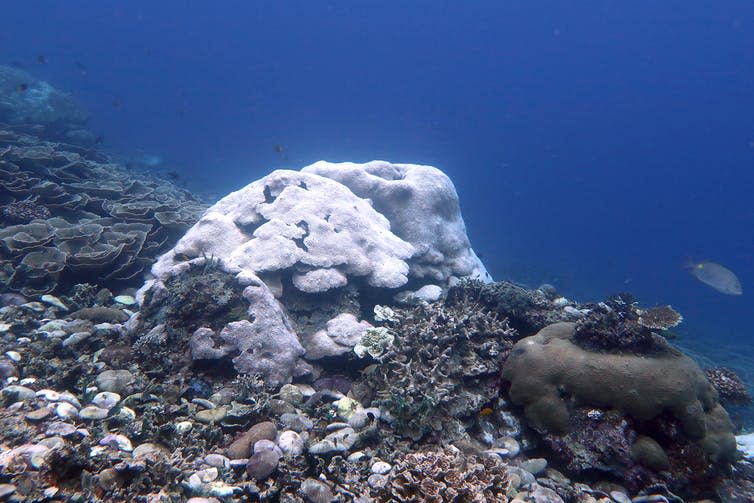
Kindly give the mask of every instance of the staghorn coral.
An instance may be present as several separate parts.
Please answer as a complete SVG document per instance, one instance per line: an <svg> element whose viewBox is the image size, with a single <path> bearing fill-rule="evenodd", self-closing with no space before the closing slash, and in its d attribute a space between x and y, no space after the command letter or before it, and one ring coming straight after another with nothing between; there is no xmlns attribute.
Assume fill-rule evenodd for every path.
<svg viewBox="0 0 754 503"><path fill-rule="evenodd" d="M719 394L721 403L728 404L747 404L752 402L752 398L749 394L743 382L735 372L724 367L709 368L704 370L707 377Z"/></svg>
<svg viewBox="0 0 754 503"><path fill-rule="evenodd" d="M407 453L397 459L388 485L383 491L385 500L404 502L508 502L507 493L510 487L507 469L500 459L494 456L464 456L458 449L447 448L441 451L424 451Z"/></svg>
<svg viewBox="0 0 754 503"><path fill-rule="evenodd" d="M381 363L364 374L367 382L376 391L377 401L390 412L394 419L394 426L399 433L417 439L432 431L448 436L454 436L464 429L457 426L459 421L474 415L488 402L496 396L498 391L499 370L512 342L515 331L509 327L507 321L467 299L450 306L440 303L431 305L424 303L409 309L397 311L399 322L392 324L393 343L386 348L380 359Z"/></svg>

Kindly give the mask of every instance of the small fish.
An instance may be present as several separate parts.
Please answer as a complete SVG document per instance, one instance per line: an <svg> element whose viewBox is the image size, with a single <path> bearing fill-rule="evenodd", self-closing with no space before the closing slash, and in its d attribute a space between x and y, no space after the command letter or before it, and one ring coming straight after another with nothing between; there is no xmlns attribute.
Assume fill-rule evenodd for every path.
<svg viewBox="0 0 754 503"><path fill-rule="evenodd" d="M75 65L79 71L80 75L82 76L86 76L88 72L86 66L81 63L82 62L77 61L76 60Z"/></svg>
<svg viewBox="0 0 754 503"><path fill-rule="evenodd" d="M20 93L24 93L28 88L28 84L26 83L21 83L15 86L15 90Z"/></svg>
<svg viewBox="0 0 754 503"><path fill-rule="evenodd" d="M47 57L43 55L39 55L37 58L37 62L40 64L46 64L48 61Z"/></svg>
<svg viewBox="0 0 754 503"><path fill-rule="evenodd" d="M280 158L283 159L287 159L286 155L285 150L282 145L278 144L277 144L273 146L273 151L279 154Z"/></svg>
<svg viewBox="0 0 754 503"><path fill-rule="evenodd" d="M698 280L707 285L724 294L731 295L742 295L742 287L740 281L732 271L722 265L712 262L702 262L698 263L692 263L689 265L691 274Z"/></svg>

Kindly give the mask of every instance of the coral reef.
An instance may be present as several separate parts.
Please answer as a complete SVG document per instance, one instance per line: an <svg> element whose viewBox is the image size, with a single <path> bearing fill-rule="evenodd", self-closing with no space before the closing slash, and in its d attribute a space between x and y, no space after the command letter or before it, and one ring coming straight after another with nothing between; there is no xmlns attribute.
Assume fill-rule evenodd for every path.
<svg viewBox="0 0 754 503"><path fill-rule="evenodd" d="M349 374L294 375L294 383L277 388L274 377L230 371L231 359L209 360L191 366L187 332L205 329L220 350L226 342L217 335L241 317L252 324L244 286L209 259L168 280L165 290L151 291L165 303L147 305L124 323L128 300L90 284L73 287L71 296L30 302L19 298L0 309L0 369L6 377L0 412L0 493L19 500L124 501L412 501L608 501L630 501L630 495L646 501L681 501L673 493L731 501L751 494L749 462L736 460L733 474L710 478L708 448L725 445L725 431L706 446L689 439L681 423L668 412L643 423L619 411L578 406L572 409L573 430L563 436L547 432L537 437L513 416L516 410L500 396L499 367L517 335L498 315L471 296L463 298L452 292L455 301L401 308L376 307L373 321L395 338L371 365L359 372L370 356L338 355ZM416 429L406 429L383 400L386 390L416 401L421 395L379 375L388 370L429 395L437 382L445 397L424 419L440 426L414 442L404 438ZM127 331L141 316L163 321L144 334ZM706 426L709 431L726 416L712 413ZM351 305L353 298L344 294L338 305ZM300 320L307 305L299 299ZM277 352L276 348L260 348L261 354ZM566 467L571 480L554 467ZM361 405L383 403L383 409Z"/></svg>
<svg viewBox="0 0 754 503"><path fill-rule="evenodd" d="M461 423L476 420L483 407L497 396L500 367L511 347L515 331L510 328L505 319L501 319L493 312L480 309L468 300L450 306L441 304L421 304L413 308L396 310L397 322L391 324L389 330L394 336L392 344L382 348L379 363L365 371L366 383L374 390L378 403L389 411L398 432L416 440L429 433L452 439L466 429Z"/></svg>
<svg viewBox="0 0 754 503"><path fill-rule="evenodd" d="M514 347L503 368L503 378L510 383L510 396L514 402L523 406L529 424L542 434L566 437L579 427L574 418L574 404L596 407L595 416L603 414L602 409L615 409L628 419L632 428L650 437L662 448L680 448L695 451L696 455L681 456L682 462L673 466L674 477L680 480L696 459L708 459L703 470L695 467L698 478L713 477L733 461L736 449L732 425L725 410L719 405L717 393L696 364L659 337L654 337L651 355L633 353L586 350L577 345L577 324L563 322L546 327L536 335L522 339ZM675 431L672 441L668 441L668 430Z"/></svg>
<svg viewBox="0 0 754 503"><path fill-rule="evenodd" d="M491 283L486 283L476 279L464 279L448 292L447 301L451 305L456 302L472 299L477 304L498 313L501 318L507 318L511 326L524 335L531 334L550 324L560 321L568 321L584 315L576 309L575 304L566 299L541 290L529 290L513 283L502 281Z"/></svg>
<svg viewBox="0 0 754 503"><path fill-rule="evenodd" d="M90 114L68 94L61 92L46 82L38 80L22 69L5 66L0 66L0 122L20 128L49 140L91 145L95 145L96 137L85 126Z"/></svg>
<svg viewBox="0 0 754 503"><path fill-rule="evenodd" d="M657 332L669 329L681 322L682 317L668 305L645 309L640 308L632 294L620 293L611 297L605 302L590 306L588 314L582 319L578 320L573 340L586 349L617 351L616 350L638 353L649 353L657 349L663 351L665 347L662 339L657 336Z"/></svg>
<svg viewBox="0 0 754 503"><path fill-rule="evenodd" d="M8 288L32 295L60 290L82 281L96 281L102 286L118 287L142 284L141 276L156 256L169 248L198 217L205 207L185 191L164 180L130 172L118 165L110 163L104 155L93 150L60 143L50 143L30 135L17 133L0 127L0 225L0 279Z"/></svg>
<svg viewBox="0 0 754 503"><path fill-rule="evenodd" d="M130 329L139 338L161 324L191 340L193 360L227 359L232 356L236 371L272 374L270 364L262 372L257 364L264 350L248 351L251 330L239 330L245 318L252 324L259 323L260 313L276 311L276 329L265 328L267 338L281 337L280 347L303 346L305 359L283 365L287 370L273 378L276 383L286 383L295 374L318 372L309 362L338 366L355 357L352 351L371 327L368 312L380 301L388 301L404 287L438 299L450 282L465 274L490 279L468 243L454 188L447 177L435 168L374 162L362 165L318 163L300 171L278 170L217 202L178 242L173 249L161 256L151 269L153 276L137 293L143 311ZM234 320L208 315L202 302L180 301L177 291L193 292L191 271L207 267L234 276L238 287L247 289L251 284L265 295L243 295L248 305L248 317L237 311ZM397 226L377 210L363 185L357 195L335 175L342 169L347 179L359 172L368 177L374 194L385 205L400 193L407 201L403 212L393 209L389 211ZM406 219L421 207L430 230L421 230ZM417 246L392 231L403 231ZM422 284L429 278L443 286ZM197 320L193 327L186 326L185 320ZM327 177L314 173L325 169Z"/></svg>
<svg viewBox="0 0 754 503"><path fill-rule="evenodd" d="M680 501L680 497L732 498L750 494L750 461L734 459L730 420L701 370L658 335L681 318L668 307L642 309L624 293L601 304L579 305L545 285L534 291L506 282L492 284L469 245L451 182L435 168L374 162L363 165L318 163L300 172L278 171L223 199L159 260L148 283L136 293L123 287L127 274L138 274L181 228L180 206L162 212L162 205L194 205L171 186L124 172L94 151L45 142L0 128L0 137L9 143L0 153L0 201L7 218L23 218L0 231L5 283L28 294L69 286L58 297L2 294L0 312L0 500L240 502L244 501L546 501L551 503L606 501Z"/></svg>
<svg viewBox="0 0 754 503"><path fill-rule="evenodd" d="M720 402L724 404L744 404L751 403L752 399L740 377L733 371L724 367L705 368L705 374L710 382L719 394Z"/></svg>

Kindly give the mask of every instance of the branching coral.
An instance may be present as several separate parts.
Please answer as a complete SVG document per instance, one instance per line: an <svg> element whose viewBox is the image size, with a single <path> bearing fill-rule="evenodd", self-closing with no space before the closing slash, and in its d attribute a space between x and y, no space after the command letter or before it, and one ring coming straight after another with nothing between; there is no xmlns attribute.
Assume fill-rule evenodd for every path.
<svg viewBox="0 0 754 503"><path fill-rule="evenodd" d="M669 306L663 306L646 309L641 309L632 295L627 293L620 293L611 297L606 301L592 306L588 315L577 323L573 341L586 349L616 351L625 351L635 353L648 353L664 348L664 343L656 332L676 326L683 318Z"/></svg>
<svg viewBox="0 0 754 503"><path fill-rule="evenodd" d="M501 318L507 318L511 326L524 335L533 333L550 324L563 320L560 309L551 298L551 290L529 290L513 283L503 281L492 283L485 283L479 280L466 278L460 281L448 291L446 302L449 306L461 302L471 301L497 314Z"/></svg>
<svg viewBox="0 0 754 503"><path fill-rule="evenodd" d="M394 426L402 434L418 439L430 431L445 430L445 422L465 418L479 411L483 405L497 395L500 367L512 344L513 331L505 320L467 299L450 306L443 304L420 304L412 309L398 311L399 322L393 324L394 340L381 357L381 364L366 373L367 382L375 389L380 404L389 410L395 420Z"/></svg>
<svg viewBox="0 0 754 503"><path fill-rule="evenodd" d="M744 404L752 402L752 398L749 394L744 384L738 375L730 369L723 367L705 369L705 373L708 379L719 394L721 403L726 404Z"/></svg>

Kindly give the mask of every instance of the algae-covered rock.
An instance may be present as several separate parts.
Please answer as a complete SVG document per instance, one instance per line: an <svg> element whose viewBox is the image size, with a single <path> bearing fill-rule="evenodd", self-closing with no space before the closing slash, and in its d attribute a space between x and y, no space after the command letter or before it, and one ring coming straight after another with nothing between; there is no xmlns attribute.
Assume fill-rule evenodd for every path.
<svg viewBox="0 0 754 503"><path fill-rule="evenodd" d="M641 435L635 441L631 448L631 454L634 460L643 465L658 471L670 469L670 460L662 447L654 440L650 437Z"/></svg>

